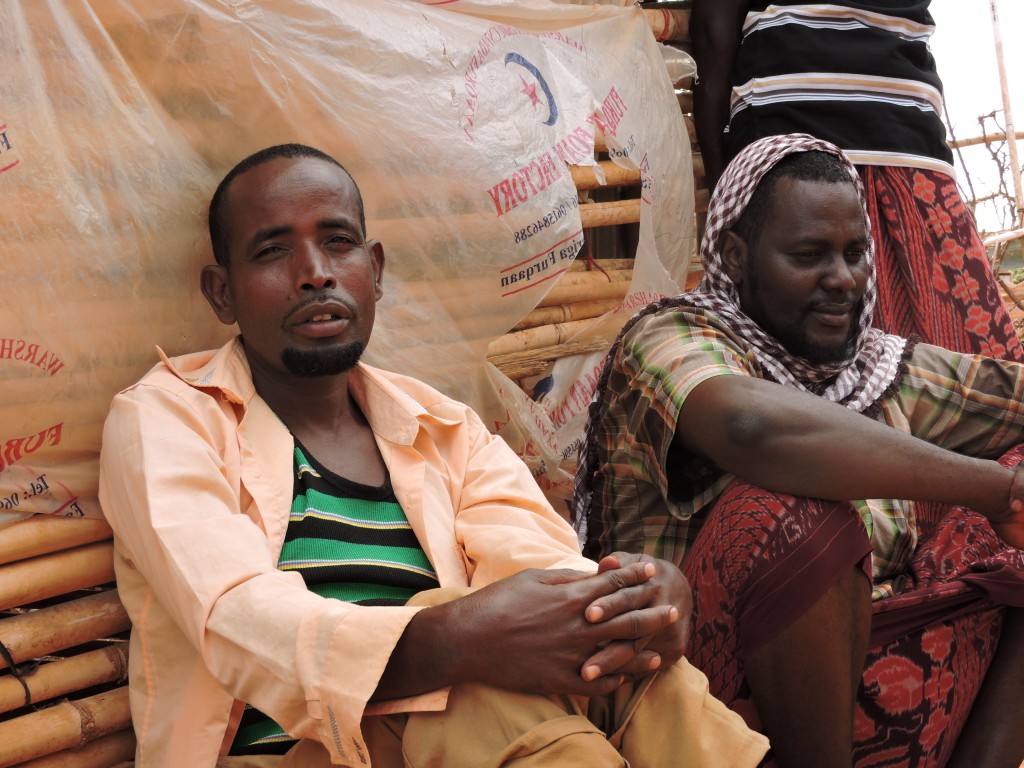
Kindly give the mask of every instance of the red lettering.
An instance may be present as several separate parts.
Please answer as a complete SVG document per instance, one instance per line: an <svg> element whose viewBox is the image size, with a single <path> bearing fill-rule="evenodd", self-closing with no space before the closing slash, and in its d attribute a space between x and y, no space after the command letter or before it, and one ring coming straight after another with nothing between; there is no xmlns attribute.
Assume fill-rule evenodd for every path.
<svg viewBox="0 0 1024 768"><path fill-rule="evenodd" d="M21 445L29 439L25 437L10 439L6 444L4 450L4 457L8 465L14 464L22 457Z"/></svg>
<svg viewBox="0 0 1024 768"><path fill-rule="evenodd" d="M554 161L549 152L545 153L541 158L538 164L538 174L542 181L544 188L554 183L556 179L560 176L559 167L555 165Z"/></svg>
<svg viewBox="0 0 1024 768"><path fill-rule="evenodd" d="M519 174L530 188L531 194L535 195L538 191L538 189L531 179L530 176L531 169L536 165L536 160L528 166L520 171Z"/></svg>
<svg viewBox="0 0 1024 768"><path fill-rule="evenodd" d="M23 449L24 456L36 452L43 444L46 434L45 430L24 440Z"/></svg>
<svg viewBox="0 0 1024 768"><path fill-rule="evenodd" d="M504 179L499 185L501 191L504 195L503 203L504 211L502 212L507 212L518 205L516 201L511 182L507 179Z"/></svg>
<svg viewBox="0 0 1024 768"><path fill-rule="evenodd" d="M521 202L526 202L529 198L526 187L523 181L521 172L515 175L511 180L512 189L515 193L517 199Z"/></svg>
<svg viewBox="0 0 1024 768"><path fill-rule="evenodd" d="M46 366L47 372L52 376L56 374L64 365L62 361L54 355L50 357L49 363Z"/></svg>
<svg viewBox="0 0 1024 768"><path fill-rule="evenodd" d="M566 148L566 141L564 138L554 146L554 150L562 162L567 165L574 164L568 155Z"/></svg>
<svg viewBox="0 0 1024 768"><path fill-rule="evenodd" d="M504 213L501 208L499 201L499 185L496 185L487 192L496 208L496 212L499 217Z"/></svg>
<svg viewBox="0 0 1024 768"><path fill-rule="evenodd" d="M63 422L62 422L52 426L45 430L47 437L50 440L49 445L54 446L58 445L61 442Z"/></svg>
<svg viewBox="0 0 1024 768"><path fill-rule="evenodd" d="M7 441L3 449L2 456L3 460L0 464L0 470L5 468L4 463L8 466L13 465L25 455L33 453L41 448L45 443L54 446L61 442L63 422L44 429L35 435L13 438Z"/></svg>
<svg viewBox="0 0 1024 768"><path fill-rule="evenodd" d="M625 111L628 109L620 95L615 88L612 88L610 95L619 106L620 110L620 114L624 115Z"/></svg>

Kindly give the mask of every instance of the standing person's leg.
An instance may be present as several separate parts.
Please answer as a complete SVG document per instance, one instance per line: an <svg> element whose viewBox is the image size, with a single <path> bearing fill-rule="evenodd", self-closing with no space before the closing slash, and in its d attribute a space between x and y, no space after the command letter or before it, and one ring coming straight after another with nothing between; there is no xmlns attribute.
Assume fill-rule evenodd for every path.
<svg viewBox="0 0 1024 768"><path fill-rule="evenodd" d="M870 544L858 513L850 504L792 497L767 491L737 480L723 493L710 513L682 567L695 593L694 633L690 659L710 680L711 692L771 739L775 766L849 767L852 763L853 700L860 680L870 627L870 581L864 569L869 565Z"/></svg>

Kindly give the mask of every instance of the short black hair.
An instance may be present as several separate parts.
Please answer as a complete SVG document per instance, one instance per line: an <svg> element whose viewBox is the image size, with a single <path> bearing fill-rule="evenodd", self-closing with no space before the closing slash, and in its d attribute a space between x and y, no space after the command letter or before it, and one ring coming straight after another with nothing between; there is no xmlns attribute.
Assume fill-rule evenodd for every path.
<svg viewBox="0 0 1024 768"><path fill-rule="evenodd" d="M740 236L752 248L758 240L772 208L775 187L780 179L785 178L807 181L856 184L848 170L836 155L829 152L815 150L787 155L774 166L761 178L746 207L737 221L732 225L731 230Z"/></svg>
<svg viewBox="0 0 1024 768"><path fill-rule="evenodd" d="M364 237L366 232L365 214L361 193L354 179L344 166L334 158L321 150L300 143L289 143L268 147L251 154L233 167L220 182L214 193L210 203L208 215L208 226L214 258L220 266L229 267L229 247L227 238L228 220L225 205L225 199L231 182L239 175L257 166L277 158L287 158L306 157L326 161L336 166L346 173L353 182L356 192L360 225Z"/></svg>

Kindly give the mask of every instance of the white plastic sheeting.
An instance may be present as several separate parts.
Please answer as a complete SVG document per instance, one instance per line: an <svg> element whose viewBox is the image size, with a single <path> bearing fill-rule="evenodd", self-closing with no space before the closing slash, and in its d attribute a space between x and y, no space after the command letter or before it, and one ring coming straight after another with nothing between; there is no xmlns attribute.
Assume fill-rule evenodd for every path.
<svg viewBox="0 0 1024 768"><path fill-rule="evenodd" d="M564 496L591 373L601 355L561 361L545 400L533 402L484 360L487 345L533 308L577 254L583 237L574 188L565 164L592 164L595 128L605 133L617 163L643 170L643 202L637 263L627 309L678 288L693 249L690 147L659 49L640 9L527 2L423 2L375 0L8 0L0 5L0 365L0 517L30 514L99 515L96 474L101 428L111 397L155 364L154 344L173 355L218 345L232 332L218 323L198 291L198 270L212 259L205 231L206 206L218 179L243 156L271 144L298 141L326 150L346 165L364 191L369 235L383 241L387 256L384 293L367 361L421 378L470 404L530 462L544 487Z"/></svg>

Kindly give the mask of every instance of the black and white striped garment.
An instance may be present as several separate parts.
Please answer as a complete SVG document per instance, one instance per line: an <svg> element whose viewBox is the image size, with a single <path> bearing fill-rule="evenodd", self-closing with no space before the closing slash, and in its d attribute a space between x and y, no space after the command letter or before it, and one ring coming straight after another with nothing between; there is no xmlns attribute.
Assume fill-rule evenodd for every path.
<svg viewBox="0 0 1024 768"><path fill-rule="evenodd" d="M772 3L755 3L744 22L742 42L733 68L730 123L725 143L730 157L760 137L798 132L807 133L843 148L853 164L920 167L953 175L952 160L942 121L942 87L927 43L935 28L928 8L929 0L870 0L829 4L780 1Z"/></svg>

